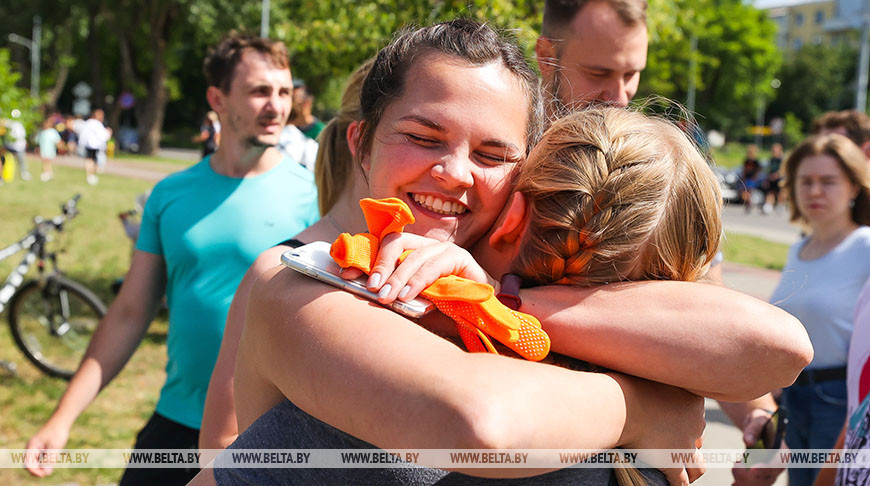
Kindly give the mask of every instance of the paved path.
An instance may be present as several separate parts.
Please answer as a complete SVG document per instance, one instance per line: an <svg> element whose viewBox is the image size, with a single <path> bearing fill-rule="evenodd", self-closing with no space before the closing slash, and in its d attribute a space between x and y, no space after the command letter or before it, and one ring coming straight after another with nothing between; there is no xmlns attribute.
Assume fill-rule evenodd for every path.
<svg viewBox="0 0 870 486"><path fill-rule="evenodd" d="M787 208L781 207L766 216L756 209L747 215L741 205L726 205L723 214L726 231L756 236L767 240L790 245L800 238L800 229L788 221L789 214Z"/></svg>
<svg viewBox="0 0 870 486"><path fill-rule="evenodd" d="M157 182L170 173L183 169L185 166L179 164L144 161L131 161L114 159L110 159L106 164L105 173L125 177L140 179L153 182ZM54 162L55 165L78 168L84 171L85 159L75 156L58 156Z"/></svg>

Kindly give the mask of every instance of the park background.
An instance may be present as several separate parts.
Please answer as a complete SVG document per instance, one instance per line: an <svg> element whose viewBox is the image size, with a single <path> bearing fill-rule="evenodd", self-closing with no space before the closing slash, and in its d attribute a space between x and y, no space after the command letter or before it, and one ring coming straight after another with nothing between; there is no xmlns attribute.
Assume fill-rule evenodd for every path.
<svg viewBox="0 0 870 486"><path fill-rule="evenodd" d="M260 33L285 41L291 54L294 78L303 79L316 98L315 113L325 121L337 110L342 86L351 71L385 44L395 30L409 23L424 24L461 15L483 20L513 32L532 59L534 41L540 29L543 1L283 0L83 0L79 1L5 0L0 9L0 120L18 109L30 135L48 111L68 113L84 98L89 109L104 108L115 135L135 133L138 153L117 152L109 167L131 167L140 173L109 170L96 187L86 185L79 158L62 158L53 181L16 182L0 187L0 246L8 245L30 228L32 216L55 216L61 202L81 192L81 214L53 247L66 249L60 256L62 270L95 290L107 303L111 301L110 283L125 273L131 248L116 215L133 207L136 196L148 190L159 176L193 164L196 152L172 151L168 147L195 149L190 140L208 107L204 97L206 83L200 66L208 48L231 29ZM825 111L854 108L866 99L866 85L860 78L863 15L847 15L858 0L759 0L756 4L735 0L650 0L648 19L650 42L648 65L642 76L638 99L655 93L689 106L703 131L715 130L725 135L726 146L711 149L716 163L727 170L741 165L747 143L760 141L764 150L776 139L791 147L805 135L812 120ZM68 448L126 448L152 411L164 375L167 316L160 314L130 364L74 425ZM17 364L17 373L0 372L0 448L20 448L50 414L66 383L43 376L19 355L0 315L0 359ZM724 247L727 262L762 271L782 269L788 242L740 227L742 231L729 231ZM58 469L44 484L113 483L120 477L120 470ZM0 484L29 483L29 476L21 470L0 470ZM0 278L7 276L17 258L0 262ZM31 173L39 173L38 158L30 152ZM83 98L74 87L86 84L91 92ZM726 226L739 212L726 212Z"/></svg>

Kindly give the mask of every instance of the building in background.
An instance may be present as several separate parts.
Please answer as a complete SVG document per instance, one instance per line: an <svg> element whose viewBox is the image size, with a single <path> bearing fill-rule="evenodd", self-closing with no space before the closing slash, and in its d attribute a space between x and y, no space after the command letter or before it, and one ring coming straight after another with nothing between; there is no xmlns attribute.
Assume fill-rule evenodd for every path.
<svg viewBox="0 0 870 486"><path fill-rule="evenodd" d="M785 52L798 50L805 45L814 44L835 44L851 38L857 39L862 23L864 0L756 0L754 5L761 10L767 10L770 17L778 26L777 45Z"/></svg>

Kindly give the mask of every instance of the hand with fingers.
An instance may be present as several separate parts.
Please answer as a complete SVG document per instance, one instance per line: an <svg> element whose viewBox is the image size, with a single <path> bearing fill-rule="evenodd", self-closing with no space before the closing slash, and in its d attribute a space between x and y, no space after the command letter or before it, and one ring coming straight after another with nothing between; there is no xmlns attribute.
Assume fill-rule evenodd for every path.
<svg viewBox="0 0 870 486"><path fill-rule="evenodd" d="M69 435L70 427L53 423L49 421L27 442L26 447L27 452L26 457L25 467L33 476L40 477L45 477L51 474L53 471L51 464L42 462L34 459L40 454L47 451L61 449L66 445Z"/></svg>
<svg viewBox="0 0 870 486"><path fill-rule="evenodd" d="M763 463L755 464L735 463L732 469L732 474L734 478L733 486L771 486L783 471L783 467ZM743 438L745 445L749 448L756 444L760 438L765 427L771 419L772 415L769 411L758 408L747 414L743 426ZM787 446L783 444L779 450L785 450Z"/></svg>
<svg viewBox="0 0 870 486"><path fill-rule="evenodd" d="M497 290L498 282L488 274L474 259L468 251L454 244L408 233L392 233L382 239L378 249L378 253L367 282L368 289L378 293L380 303L387 304L395 300L410 301L417 297L422 291L441 277L452 275L491 285ZM353 279L362 274L361 270L350 268L342 271L342 278Z"/></svg>
<svg viewBox="0 0 870 486"><path fill-rule="evenodd" d="M369 275L369 288L378 292L379 301L384 304L392 302L397 298L410 300L421 294L455 322L460 337L469 351L499 354L490 338L497 340L525 359L540 361L550 352L550 338L534 316L513 310L498 300L495 293L495 283L467 252L451 244L411 238L409 245L400 243L404 226L414 222L414 218L406 204L399 199L362 199L360 203L370 232L351 235L344 232L331 244L330 255L342 268L353 267ZM392 244L386 250L384 242Z"/></svg>

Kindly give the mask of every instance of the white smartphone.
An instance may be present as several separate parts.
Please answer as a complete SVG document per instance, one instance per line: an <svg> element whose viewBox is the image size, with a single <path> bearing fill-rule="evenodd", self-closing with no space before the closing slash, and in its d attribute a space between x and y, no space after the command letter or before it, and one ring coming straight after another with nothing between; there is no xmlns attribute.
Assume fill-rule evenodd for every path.
<svg viewBox="0 0 870 486"><path fill-rule="evenodd" d="M298 272L377 303L377 294L368 290L365 284L365 275L354 280L346 280L339 276L340 267L329 254L331 245L326 242L318 241L290 250L282 254L281 260L284 265ZM426 314L434 308L433 304L427 300L419 297L411 301L405 302L397 300L386 306L393 310L408 317L417 318Z"/></svg>

